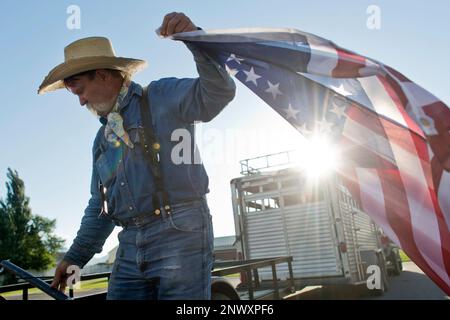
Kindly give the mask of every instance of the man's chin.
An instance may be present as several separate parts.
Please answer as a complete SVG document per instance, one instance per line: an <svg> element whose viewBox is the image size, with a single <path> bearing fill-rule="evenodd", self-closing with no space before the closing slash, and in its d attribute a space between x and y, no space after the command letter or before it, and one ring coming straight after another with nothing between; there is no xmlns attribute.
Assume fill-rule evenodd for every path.
<svg viewBox="0 0 450 320"><path fill-rule="evenodd" d="M98 118L101 117L105 117L107 116L109 112L101 111L94 107L88 105L86 106L89 111L95 116Z"/></svg>

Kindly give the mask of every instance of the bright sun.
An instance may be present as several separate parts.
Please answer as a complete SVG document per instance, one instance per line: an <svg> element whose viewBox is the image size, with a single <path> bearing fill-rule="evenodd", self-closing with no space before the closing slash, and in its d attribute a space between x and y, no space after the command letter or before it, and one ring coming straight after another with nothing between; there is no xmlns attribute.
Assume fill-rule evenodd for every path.
<svg viewBox="0 0 450 320"><path fill-rule="evenodd" d="M326 176L328 174L337 169L339 162L338 154L336 149L328 140L328 139L322 136L316 136L305 141L301 149L299 149L295 161L298 166L305 171L308 177L315 179Z"/></svg>

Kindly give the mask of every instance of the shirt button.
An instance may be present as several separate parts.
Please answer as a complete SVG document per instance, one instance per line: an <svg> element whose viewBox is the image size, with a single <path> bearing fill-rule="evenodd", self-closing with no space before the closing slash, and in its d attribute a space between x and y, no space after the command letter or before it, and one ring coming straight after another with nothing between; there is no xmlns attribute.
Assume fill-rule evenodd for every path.
<svg viewBox="0 0 450 320"><path fill-rule="evenodd" d="M121 182L120 185L123 186L126 184L123 182Z"/></svg>
<svg viewBox="0 0 450 320"><path fill-rule="evenodd" d="M131 211L134 209L133 206L130 206L129 209Z"/></svg>

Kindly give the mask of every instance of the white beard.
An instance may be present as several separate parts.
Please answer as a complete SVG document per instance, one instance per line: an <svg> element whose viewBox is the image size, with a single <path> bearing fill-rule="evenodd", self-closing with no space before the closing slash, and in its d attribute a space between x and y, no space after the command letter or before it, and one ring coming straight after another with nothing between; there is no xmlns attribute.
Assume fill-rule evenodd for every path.
<svg viewBox="0 0 450 320"><path fill-rule="evenodd" d="M98 103L92 104L90 103L86 104L87 109L97 117L103 116L107 116L107 115L111 110L113 106L114 102L114 100L110 102Z"/></svg>

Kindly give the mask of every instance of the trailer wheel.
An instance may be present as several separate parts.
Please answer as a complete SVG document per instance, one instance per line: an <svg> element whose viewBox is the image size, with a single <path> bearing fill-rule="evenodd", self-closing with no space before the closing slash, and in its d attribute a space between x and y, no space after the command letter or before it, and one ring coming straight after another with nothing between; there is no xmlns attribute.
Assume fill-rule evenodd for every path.
<svg viewBox="0 0 450 320"><path fill-rule="evenodd" d="M394 266L393 273L394 276L399 276L402 270L402 262L397 260L394 254L394 258L392 262Z"/></svg>
<svg viewBox="0 0 450 320"><path fill-rule="evenodd" d="M403 270L402 261L398 250L396 250L393 255L395 264L394 273L395 277L396 276L400 275L401 271Z"/></svg>

